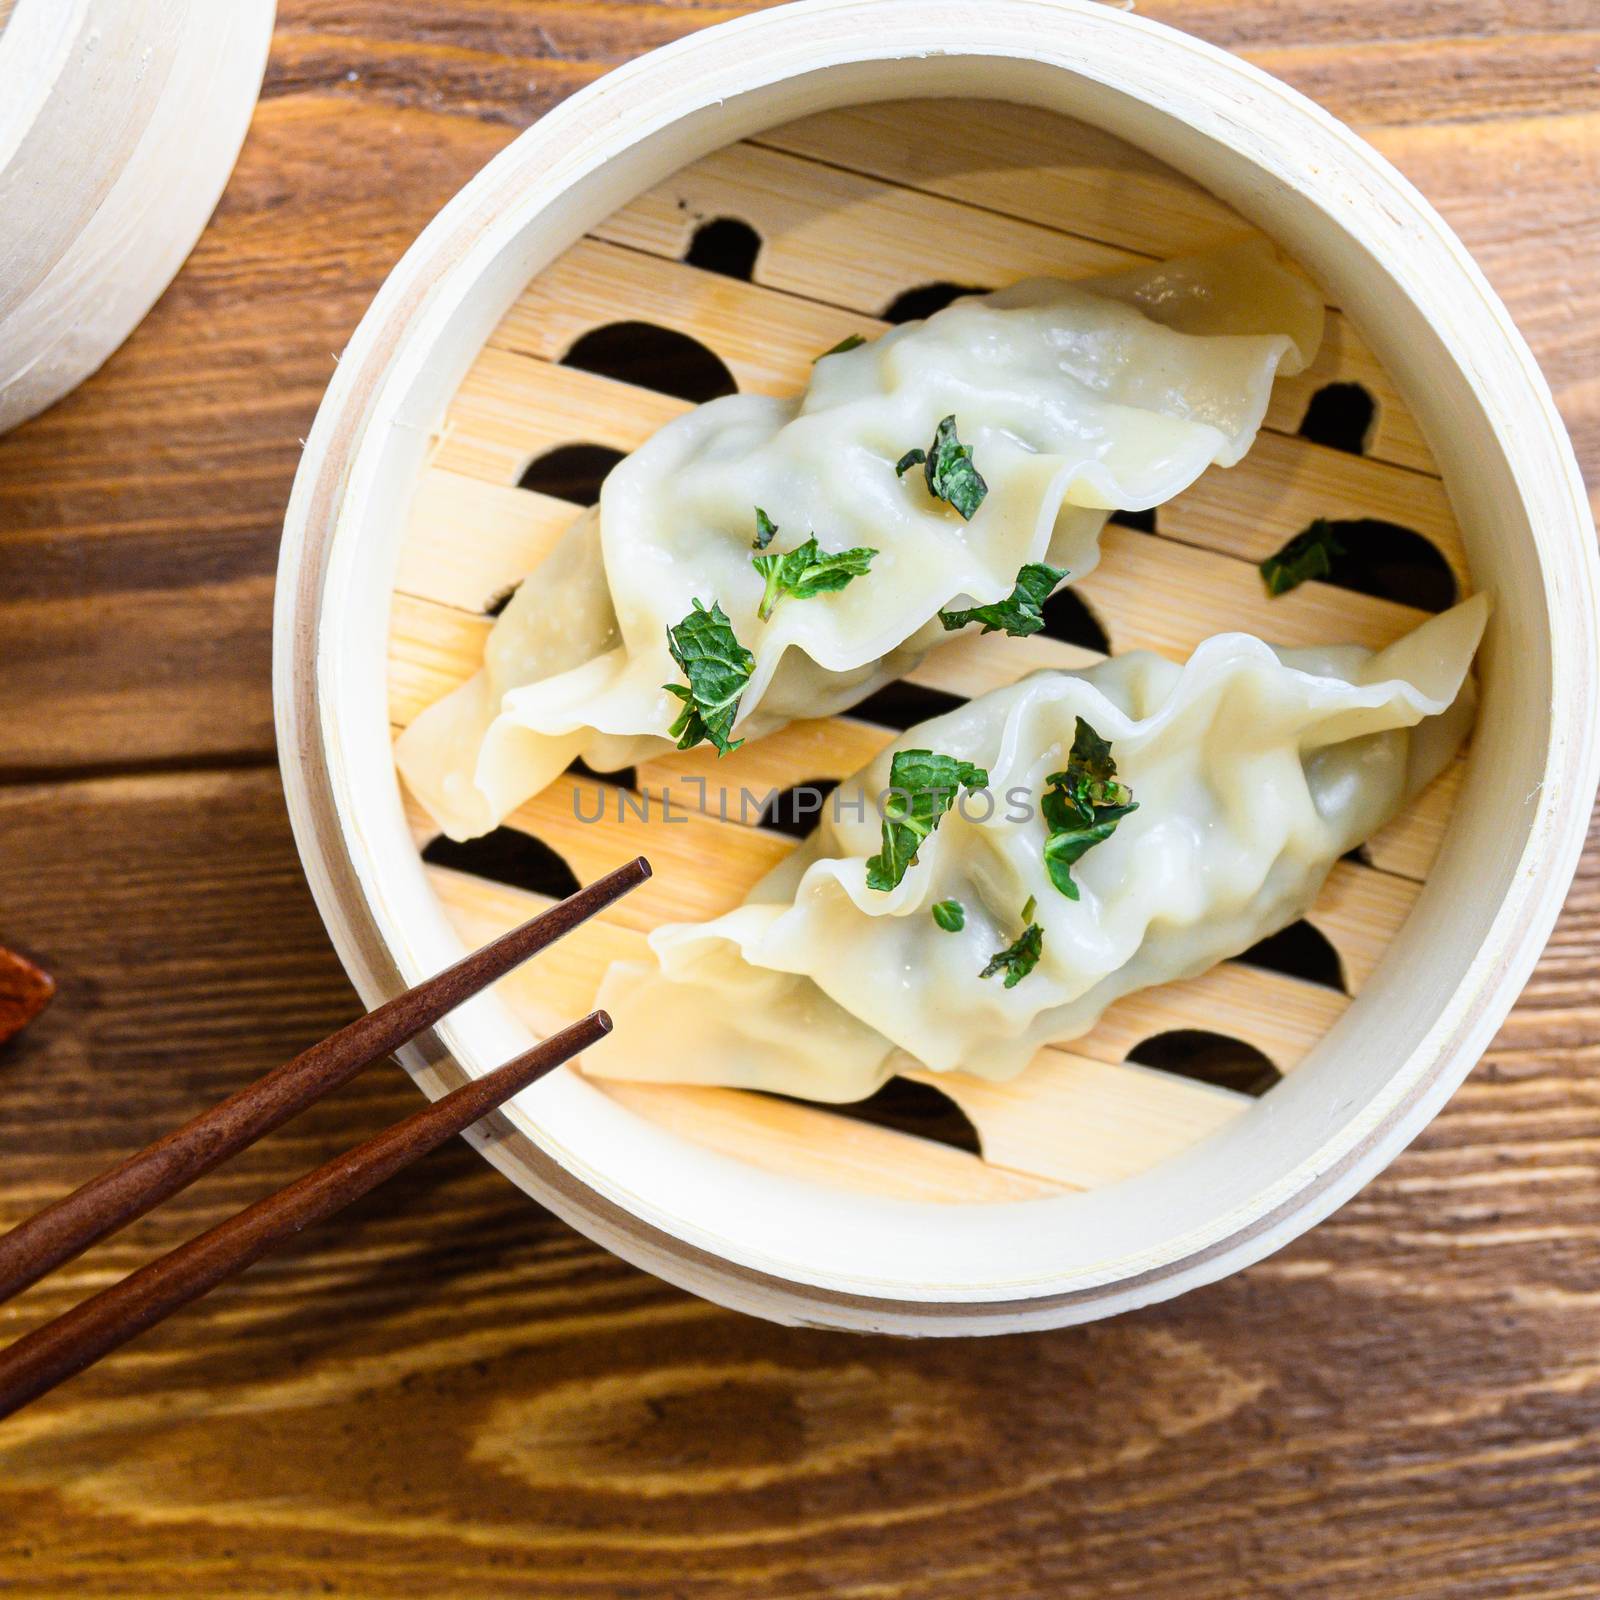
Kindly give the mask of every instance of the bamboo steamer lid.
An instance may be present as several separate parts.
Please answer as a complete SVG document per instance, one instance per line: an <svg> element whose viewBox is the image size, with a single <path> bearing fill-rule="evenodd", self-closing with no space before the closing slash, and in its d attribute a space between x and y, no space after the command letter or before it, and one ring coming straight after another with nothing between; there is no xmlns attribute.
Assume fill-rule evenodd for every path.
<svg viewBox="0 0 1600 1600"><path fill-rule="evenodd" d="M259 91L272 31L273 0L0 0L0 212L8 221L0 242L0 432L40 412L99 368L146 314L192 250L232 171Z"/></svg>

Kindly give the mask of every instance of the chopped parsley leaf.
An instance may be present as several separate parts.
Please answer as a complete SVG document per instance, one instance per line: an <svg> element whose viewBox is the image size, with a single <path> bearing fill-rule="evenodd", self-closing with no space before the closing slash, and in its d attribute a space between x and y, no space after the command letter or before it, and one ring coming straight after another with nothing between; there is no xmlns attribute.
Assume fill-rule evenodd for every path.
<svg viewBox="0 0 1600 1600"><path fill-rule="evenodd" d="M947 899L934 904L932 908L933 919L939 928L944 931L953 933L963 931L965 924L965 911L962 903L954 899Z"/></svg>
<svg viewBox="0 0 1600 1600"><path fill-rule="evenodd" d="M756 507L756 536L752 547L757 550L766 550L780 530L763 509Z"/></svg>
<svg viewBox="0 0 1600 1600"><path fill-rule="evenodd" d="M685 708L668 732L678 739L678 749L686 749L710 741L721 755L729 754L745 741L728 739L738 712L739 700L755 669L755 656L738 642L729 619L714 600L709 610L696 598L692 610L677 626L667 628L670 654L686 677L689 687L671 683L662 687L683 701Z"/></svg>
<svg viewBox="0 0 1600 1600"><path fill-rule="evenodd" d="M1138 808L1129 788L1117 780L1111 746L1080 716L1066 770L1050 775L1040 809L1049 831L1044 850L1044 861L1054 887L1074 902L1080 898L1079 889L1071 874L1071 868L1089 849L1111 837L1121 819Z"/></svg>
<svg viewBox="0 0 1600 1600"><path fill-rule="evenodd" d="M960 443L957 433L957 418L952 415L941 421L930 450L913 449L897 462L896 471L901 478L916 465L924 465L926 482L931 495L952 505L964 519L970 521L988 494L988 486L974 465L972 447Z"/></svg>
<svg viewBox="0 0 1600 1600"><path fill-rule="evenodd" d="M960 788L980 789L988 785L988 772L968 762L928 750L896 751L891 763L890 789L883 803L882 850L867 861L867 883L871 889L887 892L899 886L909 866L915 864L919 848L953 804Z"/></svg>
<svg viewBox="0 0 1600 1600"><path fill-rule="evenodd" d="M814 535L798 548L785 554L753 555L752 563L765 581L765 589L759 609L760 620L769 620L777 604L784 598L804 599L843 588L856 577L865 575L878 551L862 547L831 553L821 551Z"/></svg>
<svg viewBox="0 0 1600 1600"><path fill-rule="evenodd" d="M1042 608L1058 584L1068 575L1066 569L1057 569L1043 563L1028 563L1019 570L1012 594L1005 600L968 609L939 611L940 622L947 631L956 631L975 621L983 624L983 634L1000 631L1015 637L1026 637L1041 631L1045 625Z"/></svg>
<svg viewBox="0 0 1600 1600"><path fill-rule="evenodd" d="M1270 596L1276 597L1289 592L1309 579L1324 578L1331 574L1333 558L1346 553L1327 519L1318 518L1306 529L1292 538L1276 553L1260 563L1259 569Z"/></svg>
<svg viewBox="0 0 1600 1600"><path fill-rule="evenodd" d="M1040 924L1032 923L1027 926L1017 940L1006 949L995 954L979 976L985 979L1004 972L1004 988L1012 989L1035 968L1041 956L1044 930Z"/></svg>
<svg viewBox="0 0 1600 1600"><path fill-rule="evenodd" d="M862 346L868 342L864 336L857 333L853 333L844 338L835 346L813 359L813 365L830 356L846 353Z"/></svg>
<svg viewBox="0 0 1600 1600"><path fill-rule="evenodd" d="M1029 926L1034 922L1038 899L1034 896L1030 896L1022 909L1021 918L1024 925Z"/></svg>

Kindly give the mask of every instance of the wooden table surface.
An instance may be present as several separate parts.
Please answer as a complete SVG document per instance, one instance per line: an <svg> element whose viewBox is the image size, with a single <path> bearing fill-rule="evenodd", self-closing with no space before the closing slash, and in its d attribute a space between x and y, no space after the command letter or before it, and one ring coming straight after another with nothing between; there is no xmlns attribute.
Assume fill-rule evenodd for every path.
<svg viewBox="0 0 1600 1600"><path fill-rule="evenodd" d="M778 1329L710 1307L623 1265L538 1210L460 1145L0 1430L0 1593L26 1595L722 1597L995 1600L1086 1597L1594 1597L1600 1588L1600 834L1549 951L1490 1055L1419 1144L1334 1218L1268 1262L1174 1304L1095 1328L1001 1341L919 1344ZM0 941L34 955L60 979L56 1005L0 1054L0 1220L12 1220L348 1019L356 1006L310 902L288 833L273 756L268 631L280 519L300 447L337 353L389 267L438 206L522 126L620 59L755 6L700 0L281 0L278 36L254 127L219 215L174 287L124 350L78 394L0 442ZM1600 475L1600 8L1586 0L1141 0L1141 10L1246 54L1353 123L1433 198L1476 253L1542 359L1592 482ZM0 1331L11 1335L417 1104L404 1076L386 1068L8 1309Z"/></svg>

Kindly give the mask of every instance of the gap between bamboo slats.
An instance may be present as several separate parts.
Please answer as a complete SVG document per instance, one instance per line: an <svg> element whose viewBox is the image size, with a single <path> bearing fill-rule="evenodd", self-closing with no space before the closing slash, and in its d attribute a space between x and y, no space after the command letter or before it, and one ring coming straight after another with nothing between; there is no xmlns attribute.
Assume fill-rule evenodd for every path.
<svg viewBox="0 0 1600 1600"><path fill-rule="evenodd" d="M757 134L749 143L852 172L1151 256L1198 252L1248 225L1229 205L1173 168L1103 129L1038 107L999 101L913 99L873 103L831 110ZM981 128L982 159L974 160L974 128Z"/></svg>

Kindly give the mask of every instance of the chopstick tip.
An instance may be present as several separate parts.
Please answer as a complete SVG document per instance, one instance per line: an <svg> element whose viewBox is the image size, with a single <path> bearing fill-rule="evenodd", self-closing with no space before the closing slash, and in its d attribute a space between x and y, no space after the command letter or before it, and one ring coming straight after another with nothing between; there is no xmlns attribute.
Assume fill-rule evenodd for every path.
<svg viewBox="0 0 1600 1600"><path fill-rule="evenodd" d="M589 1019L600 1034L608 1034L614 1029L614 1023L609 1014L603 1010L596 1010L591 1015Z"/></svg>
<svg viewBox="0 0 1600 1600"><path fill-rule="evenodd" d="M653 870L647 858L640 854L632 864L634 870L637 874L640 882L653 877Z"/></svg>

